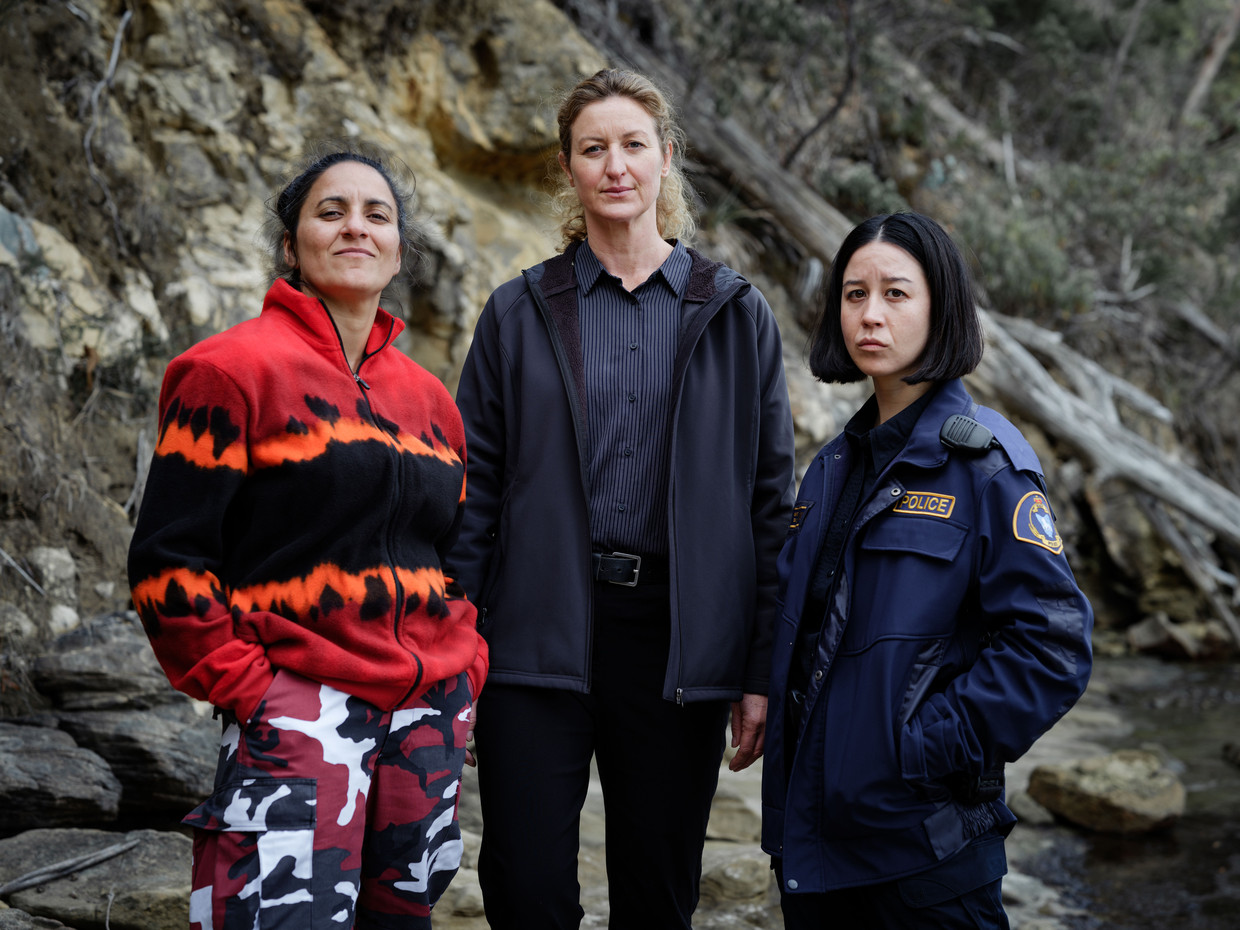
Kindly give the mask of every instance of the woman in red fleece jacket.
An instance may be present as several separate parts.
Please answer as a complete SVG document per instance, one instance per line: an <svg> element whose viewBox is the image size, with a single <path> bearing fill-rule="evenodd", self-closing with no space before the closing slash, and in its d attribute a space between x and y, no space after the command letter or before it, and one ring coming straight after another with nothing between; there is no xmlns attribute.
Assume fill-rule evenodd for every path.
<svg viewBox="0 0 1240 930"><path fill-rule="evenodd" d="M195 828L191 922L206 928L248 928L274 920L296 927L429 927L431 908L459 866L461 845L455 810L471 709L486 674L486 647L475 629L475 610L440 565L455 538L464 494L464 435L459 414L444 385L392 345L404 324L379 307L380 294L399 271L408 245L408 198L382 160L353 151L334 151L314 161L274 199L273 254L277 276L258 316L198 344L170 363L161 389L158 440L129 557L132 595L159 661L176 688L216 706L225 725L214 794L183 821Z"/></svg>

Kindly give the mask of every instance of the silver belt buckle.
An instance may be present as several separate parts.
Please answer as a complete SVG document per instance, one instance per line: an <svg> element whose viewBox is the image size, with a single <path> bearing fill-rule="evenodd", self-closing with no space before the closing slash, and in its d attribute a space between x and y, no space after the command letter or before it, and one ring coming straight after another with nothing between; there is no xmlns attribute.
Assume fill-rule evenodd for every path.
<svg viewBox="0 0 1240 930"><path fill-rule="evenodd" d="M641 560L641 556L639 555L613 551L610 556L631 559L636 563L633 570L633 577L631 581L611 581L611 583L626 586L633 587L637 586L640 574Z"/></svg>

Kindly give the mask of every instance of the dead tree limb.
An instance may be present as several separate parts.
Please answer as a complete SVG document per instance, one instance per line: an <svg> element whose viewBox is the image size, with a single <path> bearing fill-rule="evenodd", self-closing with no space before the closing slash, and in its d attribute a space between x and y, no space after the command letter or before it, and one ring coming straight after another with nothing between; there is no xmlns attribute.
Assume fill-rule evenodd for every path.
<svg viewBox="0 0 1240 930"><path fill-rule="evenodd" d="M1110 477L1122 479L1180 511L1235 545L1240 547L1240 497L1190 467L1174 461L1167 452L1113 421L1106 413L1058 384L1027 348L1007 329L1007 320L983 312L989 348L979 369L1006 407L1030 419L1049 434L1071 446L1101 480Z"/></svg>
<svg viewBox="0 0 1240 930"><path fill-rule="evenodd" d="M1221 588L1223 584L1229 584L1234 592L1237 588L1237 578L1218 569L1213 562L1212 555L1202 540L1195 538L1191 530L1182 531L1166 505L1158 500L1148 510L1152 523L1161 536L1178 554L1186 576L1208 600L1227 628L1236 644L1240 644L1240 621Z"/></svg>
<svg viewBox="0 0 1240 930"><path fill-rule="evenodd" d="M1120 419L1115 404L1116 399L1122 400L1136 411L1162 423L1171 423L1174 415L1166 407L1131 383L1107 371L1104 367L1064 345L1062 334L1039 326L1033 322L1019 318L1005 316L1001 318L1003 328L1023 346L1043 359L1054 359L1058 361L1057 368L1070 383L1073 389L1084 401L1097 409L1107 421L1119 425Z"/></svg>
<svg viewBox="0 0 1240 930"><path fill-rule="evenodd" d="M0 897L6 896L33 886L64 877L93 866L122 854L137 846L140 841L135 838L80 856L58 862L27 873L0 886Z"/></svg>
<svg viewBox="0 0 1240 930"><path fill-rule="evenodd" d="M1240 0L1233 4L1224 22L1214 37L1199 68L1193 85L1178 116L1177 125L1181 127L1200 111L1212 85L1220 70L1230 48L1240 31Z"/></svg>
<svg viewBox="0 0 1240 930"><path fill-rule="evenodd" d="M124 33L133 13L127 9L121 19L117 29L109 62L105 75L94 87L91 94L91 120L83 140L83 147L89 176L100 187L114 227L118 248L123 255L126 250L118 210L107 183L95 165L92 148L92 139L99 123L99 110L103 93L111 86L119 60L120 52Z"/></svg>
<svg viewBox="0 0 1240 930"><path fill-rule="evenodd" d="M0 548L0 557L7 563L29 584L42 595L46 597L46 592L16 561L2 548Z"/></svg>

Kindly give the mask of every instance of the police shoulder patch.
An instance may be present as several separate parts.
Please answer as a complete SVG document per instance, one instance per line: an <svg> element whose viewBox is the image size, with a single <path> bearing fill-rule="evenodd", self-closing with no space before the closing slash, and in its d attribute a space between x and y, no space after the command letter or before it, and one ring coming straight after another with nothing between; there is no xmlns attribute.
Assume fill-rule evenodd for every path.
<svg viewBox="0 0 1240 930"><path fill-rule="evenodd" d="M815 505L813 501L802 503L798 503L794 506L792 519L789 530L798 530L801 526L810 509Z"/></svg>
<svg viewBox="0 0 1240 930"><path fill-rule="evenodd" d="M1016 507L1013 519L1013 532L1016 539L1042 547L1056 554L1062 553L1064 546L1055 524L1053 515L1046 497L1040 491L1031 491L1021 498Z"/></svg>

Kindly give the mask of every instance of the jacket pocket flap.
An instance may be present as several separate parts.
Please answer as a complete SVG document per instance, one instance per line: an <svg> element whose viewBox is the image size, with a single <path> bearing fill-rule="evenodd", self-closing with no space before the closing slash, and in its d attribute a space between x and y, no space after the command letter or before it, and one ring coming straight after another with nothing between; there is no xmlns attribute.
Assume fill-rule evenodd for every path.
<svg viewBox="0 0 1240 930"><path fill-rule="evenodd" d="M316 797L316 779L310 778L253 777L218 786L214 794L183 819L182 823L200 829L235 832L264 832L276 830L314 829L315 823Z"/></svg>
<svg viewBox="0 0 1240 930"><path fill-rule="evenodd" d="M960 550L967 535L967 529L961 525L934 518L890 515L885 519L875 522L866 533L861 543L863 550L909 552L947 561L953 560Z"/></svg>

